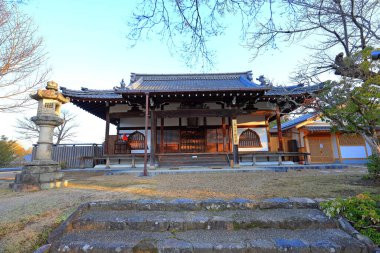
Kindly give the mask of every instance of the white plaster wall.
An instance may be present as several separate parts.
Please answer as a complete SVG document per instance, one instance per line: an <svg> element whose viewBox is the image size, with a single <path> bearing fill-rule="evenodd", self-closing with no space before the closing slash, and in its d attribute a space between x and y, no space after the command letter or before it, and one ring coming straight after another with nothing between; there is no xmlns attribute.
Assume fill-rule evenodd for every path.
<svg viewBox="0 0 380 253"><path fill-rule="evenodd" d="M120 112L124 112L128 111L131 107L125 104L116 104L118 105L110 106L110 111L111 113Z"/></svg>
<svg viewBox="0 0 380 253"><path fill-rule="evenodd" d="M261 115L240 115L238 116L237 117L237 123L240 124L245 124L249 123L256 124L260 123L265 124L265 116Z"/></svg>
<svg viewBox="0 0 380 253"><path fill-rule="evenodd" d="M170 103L169 105L165 105L164 107L164 111L169 110L177 110L179 108L180 104L178 103Z"/></svg>
<svg viewBox="0 0 380 253"><path fill-rule="evenodd" d="M366 154L365 147L363 146L340 146L341 154L343 159L346 158L366 158Z"/></svg>
<svg viewBox="0 0 380 253"><path fill-rule="evenodd" d="M145 126L145 118L143 117L137 117L135 118L124 118L120 119L120 127L140 127L144 128ZM148 124L149 126L149 123Z"/></svg>
<svg viewBox="0 0 380 253"><path fill-rule="evenodd" d="M208 117L207 120L207 125L212 125L221 126L222 124L222 118L220 117Z"/></svg>
<svg viewBox="0 0 380 253"><path fill-rule="evenodd" d="M164 126L179 126L179 118L164 118ZM158 126L160 126L160 119L158 119Z"/></svg>
<svg viewBox="0 0 380 253"><path fill-rule="evenodd" d="M268 151L268 141L266 128L262 127L264 128L250 128L250 129L254 131L259 135L262 146L261 148L239 148L239 151ZM249 128L239 128L237 129L239 137L242 132Z"/></svg>
<svg viewBox="0 0 380 253"><path fill-rule="evenodd" d="M259 109L270 110L274 110L276 105L272 103L268 102L259 102L255 104L255 107Z"/></svg>
<svg viewBox="0 0 380 253"><path fill-rule="evenodd" d="M221 109L221 105L220 104L212 103L206 103L206 106L210 109Z"/></svg>

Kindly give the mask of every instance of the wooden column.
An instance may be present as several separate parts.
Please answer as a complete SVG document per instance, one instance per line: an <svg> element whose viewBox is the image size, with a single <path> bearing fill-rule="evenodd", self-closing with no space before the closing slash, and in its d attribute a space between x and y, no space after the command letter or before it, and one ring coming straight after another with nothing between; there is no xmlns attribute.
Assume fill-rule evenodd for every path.
<svg viewBox="0 0 380 253"><path fill-rule="evenodd" d="M225 117L222 117L222 126L223 142L223 152L226 152L226 130Z"/></svg>
<svg viewBox="0 0 380 253"><path fill-rule="evenodd" d="M157 137L156 139L157 133L157 117L156 113L152 110L151 111L151 137L150 144L151 142L150 149L150 169L154 169L155 167L155 152L157 144Z"/></svg>
<svg viewBox="0 0 380 253"><path fill-rule="evenodd" d="M279 152L283 152L284 151L283 144L283 139L281 126L280 111L279 106L277 106L276 109L276 113L277 129L279 146L278 150Z"/></svg>
<svg viewBox="0 0 380 253"><path fill-rule="evenodd" d="M233 155L234 167L239 167L239 160L238 145L236 137L237 138L238 138L237 133L237 127L236 116L233 116L232 123L232 128L233 146ZM235 124L236 122L236 126Z"/></svg>
<svg viewBox="0 0 380 253"><path fill-rule="evenodd" d="M164 119L162 116L160 126L160 153L164 153L164 144L165 146L164 141Z"/></svg>
<svg viewBox="0 0 380 253"><path fill-rule="evenodd" d="M106 122L105 133L105 137L104 154L107 155L108 155L109 147L108 148L109 138L110 121L109 109L109 105L107 103L106 108Z"/></svg>
<svg viewBox="0 0 380 253"><path fill-rule="evenodd" d="M146 99L145 116L145 134L144 157L144 165L143 176L147 176L148 175L147 170L147 143L148 129L149 111L149 93L146 93Z"/></svg>
<svg viewBox="0 0 380 253"><path fill-rule="evenodd" d="M109 108L110 108L108 103L106 103L106 120L105 137L104 153L107 157L106 158L106 168L110 168L110 160L108 156L109 154L109 135L110 123L110 119Z"/></svg>

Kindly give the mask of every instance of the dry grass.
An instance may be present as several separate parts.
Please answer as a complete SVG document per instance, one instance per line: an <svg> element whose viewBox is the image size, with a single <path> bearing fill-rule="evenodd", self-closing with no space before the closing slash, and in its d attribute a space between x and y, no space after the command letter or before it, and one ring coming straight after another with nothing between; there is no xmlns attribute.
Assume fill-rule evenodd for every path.
<svg viewBox="0 0 380 253"><path fill-rule="evenodd" d="M239 198L260 199L274 197L301 197L322 198L342 196L347 197L363 192L380 193L380 188L376 185L370 185L361 179L366 172L362 169L351 169L349 170L314 170L290 171L286 173L266 172L242 173L223 173L201 174L161 175L153 177L143 178L130 175L121 175L105 176L101 173L76 172L66 173L65 177L70 180L68 188L59 189L29 193L16 193L9 190L7 181L0 181L0 252L31 252L39 245L43 244L46 240L48 232L57 225L76 209L79 204L83 202L101 200L151 198L169 199L178 198L205 199L210 198L219 198L228 199Z"/></svg>

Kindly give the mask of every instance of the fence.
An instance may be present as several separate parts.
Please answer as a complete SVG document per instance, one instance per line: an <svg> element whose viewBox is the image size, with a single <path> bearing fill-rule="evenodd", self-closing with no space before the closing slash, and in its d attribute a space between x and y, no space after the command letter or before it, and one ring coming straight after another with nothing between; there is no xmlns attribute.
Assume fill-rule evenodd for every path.
<svg viewBox="0 0 380 253"><path fill-rule="evenodd" d="M103 148L102 144L59 144L57 145L53 145L52 150L52 157L54 161L61 163L64 167L69 168L80 168L80 157L86 156L87 157L98 157L103 156ZM96 160L87 159L83 162L85 162L85 167L93 167ZM34 145L32 155L32 159L34 159L37 145Z"/></svg>

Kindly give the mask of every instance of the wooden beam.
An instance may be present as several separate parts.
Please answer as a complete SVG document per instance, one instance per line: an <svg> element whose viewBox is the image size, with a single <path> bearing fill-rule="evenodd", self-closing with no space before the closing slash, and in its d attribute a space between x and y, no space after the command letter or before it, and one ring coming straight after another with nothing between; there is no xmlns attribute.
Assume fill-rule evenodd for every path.
<svg viewBox="0 0 380 253"><path fill-rule="evenodd" d="M145 116L145 137L144 154L144 165L143 176L148 176L147 169L147 145L148 127L149 109L149 93L146 93L145 95L146 99Z"/></svg>
<svg viewBox="0 0 380 253"><path fill-rule="evenodd" d="M278 106L277 105L276 112L277 129L278 134L278 138L279 146L278 151L284 151L283 144L283 140L281 124L280 114L280 110Z"/></svg>
<svg viewBox="0 0 380 253"><path fill-rule="evenodd" d="M110 113L110 118L113 119L127 118L136 117L144 117L145 115L143 111L133 111L129 112L116 112Z"/></svg>
<svg viewBox="0 0 380 253"><path fill-rule="evenodd" d="M179 110L173 110L161 111L157 112L157 116L159 117L172 118L177 118L182 117L185 115L188 117L221 117L225 116L242 115L246 115L251 113L254 112L249 110L235 109L181 109Z"/></svg>

